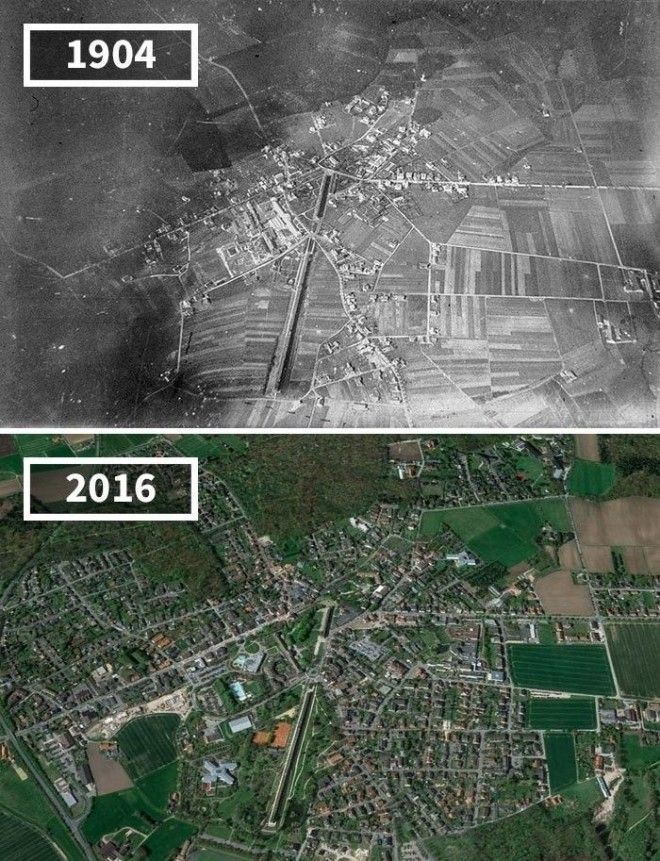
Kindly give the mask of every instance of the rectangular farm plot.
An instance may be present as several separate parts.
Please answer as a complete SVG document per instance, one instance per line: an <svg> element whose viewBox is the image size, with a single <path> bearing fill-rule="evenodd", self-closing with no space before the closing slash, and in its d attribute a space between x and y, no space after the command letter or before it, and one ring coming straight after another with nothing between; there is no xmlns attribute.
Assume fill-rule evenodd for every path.
<svg viewBox="0 0 660 861"><path fill-rule="evenodd" d="M568 787L577 781L577 767L574 740L571 733L548 733L545 737L545 743L546 757L549 775L549 783L551 792L556 793Z"/></svg>
<svg viewBox="0 0 660 861"><path fill-rule="evenodd" d="M508 568L534 556L540 549L535 540L546 522L559 531L569 531L570 526L565 506L562 500L546 499L525 502L424 512L420 526L420 536L431 537L446 525L450 528L485 562L499 562Z"/></svg>
<svg viewBox="0 0 660 861"><path fill-rule="evenodd" d="M599 278L598 267L594 264L469 248L448 246L444 293L523 297L557 297L602 298L602 293Z"/></svg>
<svg viewBox="0 0 660 861"><path fill-rule="evenodd" d="M604 696L611 696L615 694L615 687L610 668L605 647L595 644L545 645L514 643L507 646L510 670L515 685L522 688Z"/></svg>
<svg viewBox="0 0 660 861"><path fill-rule="evenodd" d="M531 729L546 730L595 730L597 726L595 699L583 697L557 698L530 698L528 706L528 725Z"/></svg>
<svg viewBox="0 0 660 861"><path fill-rule="evenodd" d="M615 673L622 693L634 696L651 698L660 695L660 623L638 623L611 624L606 626L606 633Z"/></svg>
<svg viewBox="0 0 660 861"><path fill-rule="evenodd" d="M505 298L489 297L487 301L487 313L486 322L491 362L493 394L501 394L535 382L559 372L562 366L552 327L543 302L520 298Z"/></svg>
<svg viewBox="0 0 660 861"><path fill-rule="evenodd" d="M568 482L568 489L571 494L589 497L604 496L613 487L616 477L616 472L614 464L605 464L593 461L576 458L570 470Z"/></svg>

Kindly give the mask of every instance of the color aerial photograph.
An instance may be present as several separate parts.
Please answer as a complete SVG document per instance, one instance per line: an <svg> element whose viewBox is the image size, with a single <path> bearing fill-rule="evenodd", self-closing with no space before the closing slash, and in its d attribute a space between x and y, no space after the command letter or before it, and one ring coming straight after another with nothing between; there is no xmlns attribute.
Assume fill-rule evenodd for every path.
<svg viewBox="0 0 660 861"><path fill-rule="evenodd" d="M660 730L660 437L639 435L249 435L9 434L0 439L0 858L10 861L467 861L537 861L573 859L640 861L657 857ZM193 456L198 462L198 519L194 522L26 522L22 516L23 459L55 458ZM31 500L36 510L54 504L59 485L53 481L49 498Z"/></svg>
<svg viewBox="0 0 660 861"><path fill-rule="evenodd" d="M2 12L3 39L0 240L1 341L7 358L0 379L0 421L5 427L268 428L657 428L660 380L659 15L656 0L181 0L4 0ZM181 29L159 39L78 38L23 30L53 22L61 27L145 25L196 27L197 44ZM134 87L137 66L152 78Z"/></svg>

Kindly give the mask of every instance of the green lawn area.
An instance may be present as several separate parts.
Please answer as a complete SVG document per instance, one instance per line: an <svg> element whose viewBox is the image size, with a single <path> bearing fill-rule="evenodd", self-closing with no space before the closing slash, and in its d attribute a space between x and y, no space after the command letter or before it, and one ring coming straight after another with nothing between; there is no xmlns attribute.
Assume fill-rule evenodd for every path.
<svg viewBox="0 0 660 861"><path fill-rule="evenodd" d="M544 475L544 466L542 461L538 458L527 455L521 455L516 462L516 469L530 480L534 482L538 481Z"/></svg>
<svg viewBox="0 0 660 861"><path fill-rule="evenodd" d="M464 541L467 546L485 562L498 562L508 568L539 553L539 545L535 542L547 522L555 529L562 532L570 532L571 525L563 499L539 499L521 502L428 511L423 513L420 525L420 537L431 538L444 528L449 527Z"/></svg>
<svg viewBox="0 0 660 861"><path fill-rule="evenodd" d="M155 823L162 821L164 817L163 811L150 804L137 787L126 790L94 798L91 811L86 818L83 824L83 832L90 843L95 844L106 834L111 834L123 828L130 827L146 835L152 831Z"/></svg>
<svg viewBox="0 0 660 861"><path fill-rule="evenodd" d="M531 698L528 707L528 724L531 729L562 730L590 730L595 729L597 725L595 702L592 698L570 697L572 698Z"/></svg>
<svg viewBox="0 0 660 861"><path fill-rule="evenodd" d="M570 470L567 485L569 493L577 496L588 497L605 496L615 484L616 478L616 469L614 464L597 462L576 458Z"/></svg>
<svg viewBox="0 0 660 861"><path fill-rule="evenodd" d="M117 735L120 750L125 760L126 769L133 780L143 777L175 761L177 757L176 735L180 722L179 716L174 714L158 714L133 719L121 729Z"/></svg>
<svg viewBox="0 0 660 861"><path fill-rule="evenodd" d="M549 777L550 789L554 794L576 782L577 778L577 767L574 742L572 734L567 732L551 732L545 734L545 746Z"/></svg>
<svg viewBox="0 0 660 861"><path fill-rule="evenodd" d="M546 645L512 643L507 646L510 669L515 685L524 688L607 696L614 696L615 690L605 648L596 644Z"/></svg>
<svg viewBox="0 0 660 861"><path fill-rule="evenodd" d="M660 762L660 744L641 744L639 736L635 733L624 733L622 739L621 750L624 768L633 771L641 771Z"/></svg>
<svg viewBox="0 0 660 861"><path fill-rule="evenodd" d="M195 834L197 829L191 825L175 818L168 818L159 827L152 832L142 846L146 850L149 861L169 861L184 842Z"/></svg>
<svg viewBox="0 0 660 861"><path fill-rule="evenodd" d="M184 456L202 458L221 457L233 452L240 454L247 450L248 444L238 436L230 435L221 435L215 436L196 434L183 434L174 444L175 448Z"/></svg>
<svg viewBox="0 0 660 861"><path fill-rule="evenodd" d="M204 847L197 852L193 857L194 861L253 861L255 856L235 850L227 850Z"/></svg>
<svg viewBox="0 0 660 861"><path fill-rule="evenodd" d="M655 622L645 623L632 623L606 624L606 632L615 673L622 693L640 697L652 698L660 694L660 623Z"/></svg>
<svg viewBox="0 0 660 861"><path fill-rule="evenodd" d="M165 809L169 800L170 794L176 790L179 764L176 760L136 781L136 787L141 791L148 801L156 807Z"/></svg>

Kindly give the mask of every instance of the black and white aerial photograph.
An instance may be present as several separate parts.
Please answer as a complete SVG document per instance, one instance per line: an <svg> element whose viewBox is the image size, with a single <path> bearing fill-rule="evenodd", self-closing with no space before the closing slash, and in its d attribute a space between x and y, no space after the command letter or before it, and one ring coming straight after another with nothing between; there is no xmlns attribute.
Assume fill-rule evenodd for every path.
<svg viewBox="0 0 660 861"><path fill-rule="evenodd" d="M0 378L0 424L8 427L355 428L656 428L660 403L660 79L658 3L646 0L173 0L5 0L2 5L0 260L0 335L4 360Z"/></svg>

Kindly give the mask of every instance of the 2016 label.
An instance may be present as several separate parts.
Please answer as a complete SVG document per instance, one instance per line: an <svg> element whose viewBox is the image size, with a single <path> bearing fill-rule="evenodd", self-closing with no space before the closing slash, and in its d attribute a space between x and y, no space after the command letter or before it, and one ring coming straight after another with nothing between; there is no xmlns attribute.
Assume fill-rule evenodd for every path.
<svg viewBox="0 0 660 861"><path fill-rule="evenodd" d="M194 457L147 456L143 457L41 457L23 458L23 516L25 521L194 521L198 519L198 459Z"/></svg>
<svg viewBox="0 0 660 861"><path fill-rule="evenodd" d="M111 484L109 477L103 473L96 473L87 478L80 473L72 473L66 477L67 482L72 482L77 485L66 498L66 502L87 503L89 497L82 492L85 487L90 498L94 503L103 503L109 501ZM133 496L129 491L129 482L127 473L120 473L112 477L114 481L118 486L118 491L112 498L113 503L131 503L135 500L141 503L150 503L155 499L156 490L153 484L154 475L150 473L141 474L135 479Z"/></svg>

